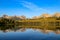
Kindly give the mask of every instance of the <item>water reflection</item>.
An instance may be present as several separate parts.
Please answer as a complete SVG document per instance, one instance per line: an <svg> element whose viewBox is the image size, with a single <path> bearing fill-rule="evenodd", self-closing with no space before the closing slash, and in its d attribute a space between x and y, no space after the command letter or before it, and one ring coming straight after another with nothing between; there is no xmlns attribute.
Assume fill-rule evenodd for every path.
<svg viewBox="0 0 60 40"><path fill-rule="evenodd" d="M0 26L0 31L2 31L6 33L7 32L12 32L10 31L18 32L16 31L21 32L27 31L25 30L28 29L33 29L31 30L36 31L48 34L48 33L53 32L57 34L60 34L60 30L50 30L44 29L32 28L27 28L25 27L21 28L17 26L16 27L14 26Z"/></svg>
<svg viewBox="0 0 60 40"><path fill-rule="evenodd" d="M0 27L0 40L60 40L60 30L50 30L44 29L32 28L24 28L26 27L22 28L21 28L17 26L15 27L14 25L13 27L9 26L10 27L6 26L2 26L4 27Z"/></svg>

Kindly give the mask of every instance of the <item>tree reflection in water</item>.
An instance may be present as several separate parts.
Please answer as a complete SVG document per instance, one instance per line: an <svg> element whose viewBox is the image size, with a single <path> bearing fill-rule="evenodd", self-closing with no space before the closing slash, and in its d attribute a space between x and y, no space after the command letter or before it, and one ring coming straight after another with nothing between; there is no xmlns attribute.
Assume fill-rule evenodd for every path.
<svg viewBox="0 0 60 40"><path fill-rule="evenodd" d="M56 30L49 30L45 29L33 28L29 27L31 28L21 27L20 27L12 25L7 26L3 25L5 26L0 26L0 31L3 31L4 33L14 31L15 32L19 31L17 32L23 32L27 30L25 29L34 29L32 30L44 33L48 33L47 34L51 32L53 32L57 34L60 34L60 30L54 29Z"/></svg>

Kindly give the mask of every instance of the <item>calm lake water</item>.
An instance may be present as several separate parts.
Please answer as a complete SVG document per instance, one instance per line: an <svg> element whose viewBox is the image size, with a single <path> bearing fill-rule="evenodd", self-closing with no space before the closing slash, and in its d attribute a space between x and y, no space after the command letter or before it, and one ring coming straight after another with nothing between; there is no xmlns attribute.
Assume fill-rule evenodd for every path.
<svg viewBox="0 0 60 40"><path fill-rule="evenodd" d="M3 31L1 29L0 34L0 40L60 40L60 31L56 31L48 30L34 29L28 28L29 29L25 28L22 28L18 30L12 30L8 29Z"/></svg>

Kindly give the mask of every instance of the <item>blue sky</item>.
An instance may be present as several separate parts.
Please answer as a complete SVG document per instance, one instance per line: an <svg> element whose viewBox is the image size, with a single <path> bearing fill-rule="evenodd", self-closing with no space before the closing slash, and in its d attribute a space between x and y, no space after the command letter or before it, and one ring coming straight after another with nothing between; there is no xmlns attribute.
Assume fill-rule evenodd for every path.
<svg viewBox="0 0 60 40"><path fill-rule="evenodd" d="M38 16L44 13L53 14L56 12L60 12L60 0L0 0L0 16L3 16L1 15L6 14L10 16L17 15L18 16L25 15L27 17Z"/></svg>

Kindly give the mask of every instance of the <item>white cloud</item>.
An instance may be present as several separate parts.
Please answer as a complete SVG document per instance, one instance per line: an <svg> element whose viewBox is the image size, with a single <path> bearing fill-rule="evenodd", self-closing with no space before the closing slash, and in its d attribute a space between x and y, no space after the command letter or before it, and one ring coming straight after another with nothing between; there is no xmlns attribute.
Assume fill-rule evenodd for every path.
<svg viewBox="0 0 60 40"><path fill-rule="evenodd" d="M25 7L28 8L34 12L35 13L42 13L47 12L45 13L49 13L51 12L47 10L39 7L36 5L30 2L24 1L23 0L21 4Z"/></svg>

